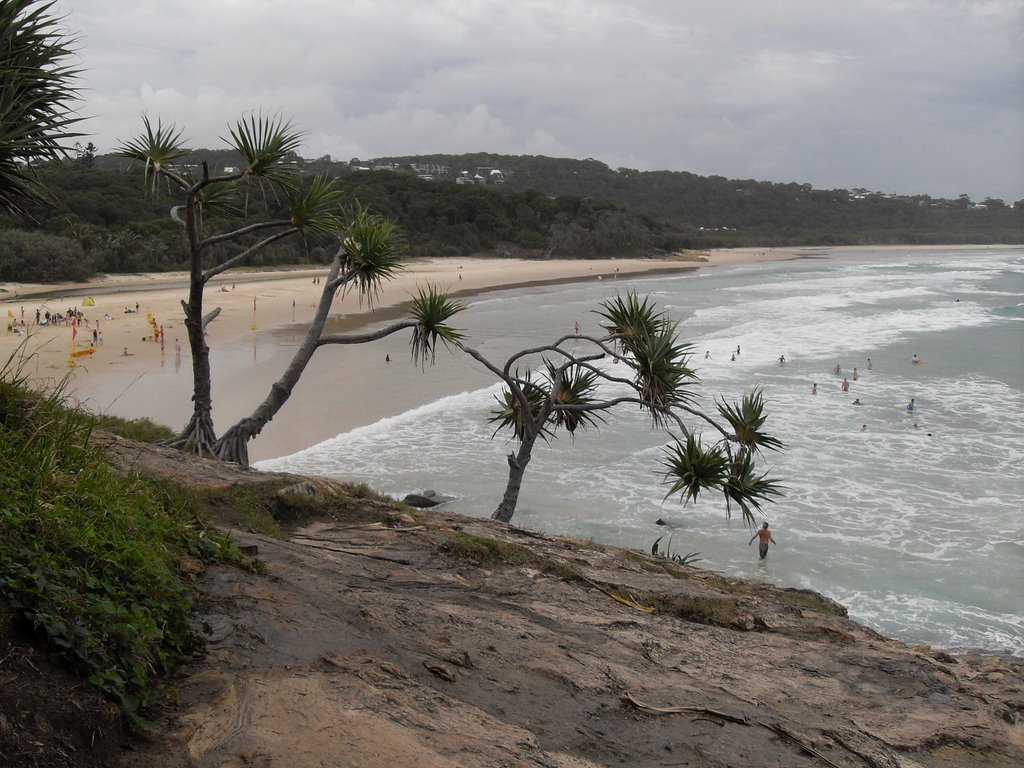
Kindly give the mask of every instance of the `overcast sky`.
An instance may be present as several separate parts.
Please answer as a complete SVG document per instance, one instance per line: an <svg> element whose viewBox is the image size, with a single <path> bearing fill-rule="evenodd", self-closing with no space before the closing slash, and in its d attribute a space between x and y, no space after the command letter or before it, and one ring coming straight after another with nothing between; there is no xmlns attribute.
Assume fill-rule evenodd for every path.
<svg viewBox="0 0 1024 768"><path fill-rule="evenodd" d="M615 168L684 170L707 175L950 197L1024 199L1021 38L1024 3L1016 0L167 0L58 0L69 31L76 36L83 69L85 129L102 153L139 132L142 114L176 123L192 148L220 148L229 124L255 110L287 117L306 133L303 157L330 155L336 160L435 153L487 152L598 159Z"/></svg>

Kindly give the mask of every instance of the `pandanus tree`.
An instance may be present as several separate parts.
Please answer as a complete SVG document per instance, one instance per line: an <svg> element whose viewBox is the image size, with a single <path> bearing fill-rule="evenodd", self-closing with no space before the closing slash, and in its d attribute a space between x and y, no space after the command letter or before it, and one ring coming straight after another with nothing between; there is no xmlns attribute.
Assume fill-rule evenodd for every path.
<svg viewBox="0 0 1024 768"><path fill-rule="evenodd" d="M185 153L180 129L144 118L144 132L119 146L118 154L144 163L146 185L151 194L160 194L165 185L180 197L181 203L170 208L170 217L181 227L189 261L189 297L182 303L193 368L193 413L187 425L169 444L181 449L247 464L247 443L260 432L285 403L315 350L326 344L359 343L340 336L322 336L332 303L339 291L354 290L371 304L381 285L399 269L393 223L357 208L349 217L342 213L341 194L332 180L320 175L308 181L282 162L299 148L303 135L282 119L253 115L239 120L224 141L245 159L242 168L213 174L205 161L197 174L176 163ZM239 421L218 441L213 424L212 374L205 330L220 310L204 313L204 291L209 282L229 269L242 265L280 240L293 236L336 239L337 245L312 326L290 365L268 395L249 417ZM431 360L438 341L457 340L459 335L444 321L463 308L432 287L413 302L414 318L373 335L374 339L405 328L413 328L413 357L429 353ZM247 219L249 195L261 191L283 205L286 213Z"/></svg>
<svg viewBox="0 0 1024 768"><path fill-rule="evenodd" d="M717 418L698 408L697 375L688 365L691 345L679 341L677 324L633 292L603 302L596 312L602 319L603 336L566 335L550 343L514 353L500 367L460 341L456 344L500 379L505 385L491 414L496 433L510 431L518 447L507 456L509 475L504 494L491 519L509 523L514 514L525 474L538 439L551 441L562 428L571 436L604 421L603 412L630 404L646 414L654 428L677 427L682 433L667 450L666 479L673 484L669 494L682 493L684 500L695 499L702 491L714 489L724 493L728 512L735 503L750 522L753 511L780 491L776 482L756 473L755 458L763 449L782 447L778 441L763 432L763 399L758 392L746 397L741 404L718 403ZM708 445L688 426L687 417L712 427L720 436Z"/></svg>

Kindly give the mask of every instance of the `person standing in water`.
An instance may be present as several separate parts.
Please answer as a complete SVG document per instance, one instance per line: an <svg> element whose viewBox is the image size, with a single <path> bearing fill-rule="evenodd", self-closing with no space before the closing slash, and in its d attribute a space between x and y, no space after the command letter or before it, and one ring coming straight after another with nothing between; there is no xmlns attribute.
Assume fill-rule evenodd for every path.
<svg viewBox="0 0 1024 768"><path fill-rule="evenodd" d="M769 547L769 542L777 545L770 531L768 522L764 522L761 529L757 530L748 543L748 546L752 544L755 538L759 539L759 553L760 559L765 559L767 555Z"/></svg>

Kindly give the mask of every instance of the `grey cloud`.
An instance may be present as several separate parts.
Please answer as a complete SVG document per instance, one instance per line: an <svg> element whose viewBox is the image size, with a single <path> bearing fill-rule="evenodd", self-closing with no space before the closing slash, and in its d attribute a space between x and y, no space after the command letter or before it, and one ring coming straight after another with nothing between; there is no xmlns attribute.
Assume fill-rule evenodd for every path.
<svg viewBox="0 0 1024 768"><path fill-rule="evenodd" d="M738 0L728 3L593 0L504 2L500 0L469 2L282 0L251 3L234 0L140 0L130 5L113 0L62 0L69 29L79 31L89 94L81 112L95 116L86 125L103 151L137 131L143 111L178 123L196 146L216 146L228 123L250 110L281 111L307 131L308 154L338 157L473 151L589 157L642 169L687 170L706 174L953 196L961 194L1021 199L1019 5L1013 0L852 0L841 4L806 0Z"/></svg>

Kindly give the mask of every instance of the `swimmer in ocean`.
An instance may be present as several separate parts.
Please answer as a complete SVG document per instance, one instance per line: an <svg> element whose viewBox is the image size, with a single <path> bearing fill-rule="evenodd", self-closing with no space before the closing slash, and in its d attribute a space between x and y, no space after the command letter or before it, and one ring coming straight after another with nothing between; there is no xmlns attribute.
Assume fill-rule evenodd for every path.
<svg viewBox="0 0 1024 768"><path fill-rule="evenodd" d="M915 399L911 397L911 399L906 406L906 409L908 412L912 412L916 411L916 406Z"/></svg>
<svg viewBox="0 0 1024 768"><path fill-rule="evenodd" d="M768 522L764 522L761 529L757 530L748 543L748 546L752 544L755 538L759 538L759 553L760 559L765 559L767 555L769 546L769 542L773 544L777 544L773 538L771 532L768 530L769 526Z"/></svg>

